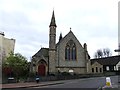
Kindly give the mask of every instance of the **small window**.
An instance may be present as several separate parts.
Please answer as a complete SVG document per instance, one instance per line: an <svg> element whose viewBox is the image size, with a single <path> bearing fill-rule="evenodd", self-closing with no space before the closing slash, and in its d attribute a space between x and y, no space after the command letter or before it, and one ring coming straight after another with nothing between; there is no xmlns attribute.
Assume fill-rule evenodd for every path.
<svg viewBox="0 0 120 90"><path fill-rule="evenodd" d="M106 70L109 71L109 66L106 66Z"/></svg>
<svg viewBox="0 0 120 90"><path fill-rule="evenodd" d="M96 72L98 72L98 67L96 67Z"/></svg>
<svg viewBox="0 0 120 90"><path fill-rule="evenodd" d="M118 71L120 71L120 65L118 65Z"/></svg>
<svg viewBox="0 0 120 90"><path fill-rule="evenodd" d="M114 72L116 70L116 66L114 66Z"/></svg>
<svg viewBox="0 0 120 90"><path fill-rule="evenodd" d="M94 68L92 68L92 72L94 72Z"/></svg>
<svg viewBox="0 0 120 90"><path fill-rule="evenodd" d="M100 72L102 72L102 68L100 68Z"/></svg>

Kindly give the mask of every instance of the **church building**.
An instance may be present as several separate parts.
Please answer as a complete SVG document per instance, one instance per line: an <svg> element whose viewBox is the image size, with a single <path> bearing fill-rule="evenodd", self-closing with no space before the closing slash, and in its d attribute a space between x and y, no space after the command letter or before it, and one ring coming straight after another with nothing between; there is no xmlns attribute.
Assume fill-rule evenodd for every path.
<svg viewBox="0 0 120 90"><path fill-rule="evenodd" d="M78 74L85 74L90 73L90 57L87 50L87 45L85 42L83 46L81 44L74 34L71 30L71 29L63 38L61 33L59 39L59 40L56 44L56 29L57 27L54 12L53 10L51 21L49 27L49 48L41 48L37 53L32 56L31 67L31 72L36 72L41 76L45 76L49 74L57 74L59 72L66 72Z"/></svg>

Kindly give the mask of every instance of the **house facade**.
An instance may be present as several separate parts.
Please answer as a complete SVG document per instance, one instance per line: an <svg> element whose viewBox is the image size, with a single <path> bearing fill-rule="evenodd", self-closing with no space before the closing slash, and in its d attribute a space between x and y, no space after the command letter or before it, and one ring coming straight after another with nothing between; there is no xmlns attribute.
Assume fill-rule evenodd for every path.
<svg viewBox="0 0 120 90"><path fill-rule="evenodd" d="M110 72L118 71L120 67L119 63L120 65L120 55L116 55L118 56L113 56L101 58L95 59L91 59L91 69L93 73L97 73ZM94 69L94 70L93 71L93 69Z"/></svg>
<svg viewBox="0 0 120 90"><path fill-rule="evenodd" d="M0 32L0 58L2 61L5 57L9 56L10 51L11 52L14 52L15 44L15 39L12 39L6 38L4 32Z"/></svg>
<svg viewBox="0 0 120 90"><path fill-rule="evenodd" d="M99 62L95 61L97 62L93 62L91 65L91 70L93 74L102 73L103 73L103 64L102 66Z"/></svg>

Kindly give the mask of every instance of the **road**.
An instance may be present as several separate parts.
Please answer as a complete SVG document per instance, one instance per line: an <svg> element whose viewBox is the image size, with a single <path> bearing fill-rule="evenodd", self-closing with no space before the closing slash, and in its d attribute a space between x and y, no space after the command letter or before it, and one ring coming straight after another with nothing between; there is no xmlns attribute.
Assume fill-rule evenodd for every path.
<svg viewBox="0 0 120 90"><path fill-rule="evenodd" d="M84 88L85 89L86 87L86 90L90 89L93 90L97 90L97 88L105 86L105 77L97 77L93 78L90 78L82 79L68 80L61 84L51 85L45 86L33 87L29 88L25 88L23 89L22 87L22 89L23 90L36 90L44 88ZM111 78L112 84L116 84L118 81L118 76L112 76ZM11 89L14 90L21 90L19 89Z"/></svg>
<svg viewBox="0 0 120 90"><path fill-rule="evenodd" d="M70 80L69 81L64 83L64 84L53 85L41 87L35 87L38 88L97 88L105 86L106 82L105 79L106 81L105 77L98 77L100 78L97 77L95 78L82 79ZM118 77L117 76L115 77L112 76L111 78L112 84L116 84L118 81Z"/></svg>

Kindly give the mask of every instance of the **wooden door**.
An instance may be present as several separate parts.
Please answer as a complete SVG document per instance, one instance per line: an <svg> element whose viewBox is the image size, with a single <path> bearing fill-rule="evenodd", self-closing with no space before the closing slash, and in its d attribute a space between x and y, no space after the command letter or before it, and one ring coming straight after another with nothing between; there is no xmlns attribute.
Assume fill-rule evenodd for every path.
<svg viewBox="0 0 120 90"><path fill-rule="evenodd" d="M44 64L40 64L38 67L38 74L41 76L45 76L46 68Z"/></svg>

